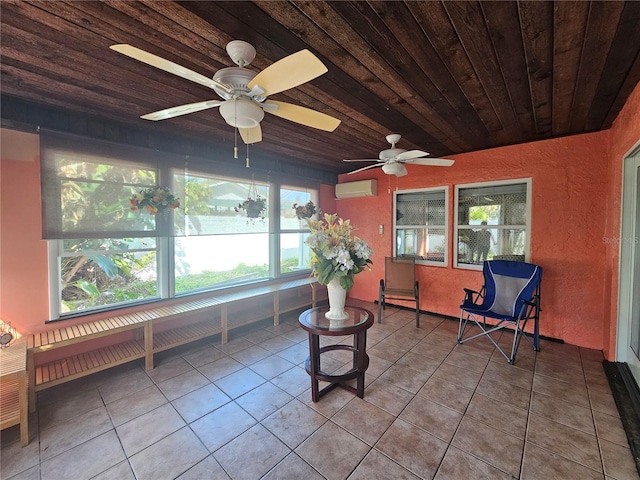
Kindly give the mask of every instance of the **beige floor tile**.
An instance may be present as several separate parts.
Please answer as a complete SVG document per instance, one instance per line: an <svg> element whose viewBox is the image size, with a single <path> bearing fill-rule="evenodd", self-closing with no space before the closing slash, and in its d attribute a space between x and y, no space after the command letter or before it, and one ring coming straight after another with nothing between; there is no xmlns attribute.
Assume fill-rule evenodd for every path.
<svg viewBox="0 0 640 480"><path fill-rule="evenodd" d="M253 343L242 336L235 336L239 334L232 331L229 335L229 341L224 344L217 345L216 348L230 355L238 352L244 349L254 346L254 343Z"/></svg>
<svg viewBox="0 0 640 480"><path fill-rule="evenodd" d="M295 365L299 365L303 363L309 355L310 351L307 342L301 342L303 343L298 343L278 352L277 351L277 355Z"/></svg>
<svg viewBox="0 0 640 480"><path fill-rule="evenodd" d="M327 421L327 418L296 399L291 401L262 421L261 423L290 448L294 449L304 441Z"/></svg>
<svg viewBox="0 0 640 480"><path fill-rule="evenodd" d="M262 478L262 480L295 480L299 479L312 480L323 480L324 478L308 464L302 460L299 456L294 453L291 453L286 457Z"/></svg>
<svg viewBox="0 0 640 480"><path fill-rule="evenodd" d="M603 474L569 460L539 447L534 444L527 442L525 447L521 480L547 480L552 479L575 480L603 480Z"/></svg>
<svg viewBox="0 0 640 480"><path fill-rule="evenodd" d="M505 402L523 410L527 410L529 406L531 395L531 391L528 389L521 388L497 376L484 374L477 387L476 392L482 394L495 400Z"/></svg>
<svg viewBox="0 0 640 480"><path fill-rule="evenodd" d="M180 356L174 356L164 359L158 359L158 354L154 359L154 368L146 373L156 384L163 382L178 375L185 373L194 369L195 368ZM170 352L169 350L162 353Z"/></svg>
<svg viewBox="0 0 640 480"><path fill-rule="evenodd" d="M166 397L170 401L187 394L204 386L210 383L208 379L198 371L192 368L191 370L173 377L163 382L157 383L158 387Z"/></svg>
<svg viewBox="0 0 640 480"><path fill-rule="evenodd" d="M390 368L394 363L388 360L379 357L368 352L370 360L369 366L366 372L366 376L372 378L377 378ZM405 357L403 356L399 361Z"/></svg>
<svg viewBox="0 0 640 480"><path fill-rule="evenodd" d="M475 389L479 382L482 374L483 373L471 371L449 364L442 364L434 373L431 378L447 381L461 386L468 389Z"/></svg>
<svg viewBox="0 0 640 480"><path fill-rule="evenodd" d="M586 386L559 380L555 378L543 375L535 375L533 387L534 392L548 395L561 400L579 405L583 407L589 408L589 398Z"/></svg>
<svg viewBox="0 0 640 480"><path fill-rule="evenodd" d="M114 430L110 430L83 443L78 443L75 447L65 451L59 455L42 462L41 469L41 480L47 480L75 479L80 480L89 479L101 473L126 459L125 455L118 441Z"/></svg>
<svg viewBox="0 0 640 480"><path fill-rule="evenodd" d="M451 446L447 451L443 460L433 480L452 480L473 479L510 480L514 478L509 474L498 469L465 452Z"/></svg>
<svg viewBox="0 0 640 480"><path fill-rule="evenodd" d="M593 411L597 435L600 438L627 448L630 446L622 423L618 414L614 415L610 415L596 411Z"/></svg>
<svg viewBox="0 0 640 480"><path fill-rule="evenodd" d="M296 342L286 337L279 335L259 343L260 347L268 350L273 353L277 353L288 348L296 345Z"/></svg>
<svg viewBox="0 0 640 480"><path fill-rule="evenodd" d="M176 480L229 480L230 478L224 471L218 462L210 455L201 461L176 478Z"/></svg>
<svg viewBox="0 0 640 480"><path fill-rule="evenodd" d="M230 355L230 356L239 362L246 366L248 366L273 354L274 353L270 351L257 345L252 346Z"/></svg>
<svg viewBox="0 0 640 480"><path fill-rule="evenodd" d="M208 363L210 363L226 356L227 354L212 345L207 345L198 349L191 351L182 355L182 358L195 367L199 367Z"/></svg>
<svg viewBox="0 0 640 480"><path fill-rule="evenodd" d="M400 347L392 344L382 341L370 348L367 348L367 352L374 355L389 361L395 362L401 358L409 349Z"/></svg>
<svg viewBox="0 0 640 480"><path fill-rule="evenodd" d="M573 367L555 363L550 363L539 359L536 364L536 368L535 373L537 374L549 376L557 379L572 383L576 383L582 385L586 384L585 383L584 373L580 367Z"/></svg>
<svg viewBox="0 0 640 480"><path fill-rule="evenodd" d="M92 480L135 480L135 477L131 468L128 461L125 460L117 464L94 477L92 477Z"/></svg>
<svg viewBox="0 0 640 480"><path fill-rule="evenodd" d="M214 384L208 384L173 401L172 404L177 411L188 424L231 401L231 399Z"/></svg>
<svg viewBox="0 0 640 480"><path fill-rule="evenodd" d="M245 368L243 364L230 357L224 357L222 358L198 367L198 370L206 377L213 382L230 374L242 369Z"/></svg>
<svg viewBox="0 0 640 480"><path fill-rule="evenodd" d="M84 389L76 394L63 399L58 402L41 405L38 409L38 418L40 431L66 421L78 415L103 406L103 400L96 386L92 388Z"/></svg>
<svg viewBox="0 0 640 480"><path fill-rule="evenodd" d="M431 377L422 388L418 391L418 395L423 396L430 400L455 410L461 413L465 411L473 394L473 390L467 389L458 385L445 381L439 378Z"/></svg>
<svg viewBox="0 0 640 480"><path fill-rule="evenodd" d="M116 428L117 432L126 454L129 457L185 426L185 422L171 404L165 404L128 422L123 424Z"/></svg>
<svg viewBox="0 0 640 480"><path fill-rule="evenodd" d="M215 381L215 384L227 395L232 398L236 398L244 394L267 381L262 377L248 368L244 368Z"/></svg>
<svg viewBox="0 0 640 480"><path fill-rule="evenodd" d="M495 400L477 392L473 397L466 412L466 415L484 423L501 431L515 436L524 440L527 427L527 421L528 413L527 409L522 409L512 404L501 401ZM506 402L510 399L505 398Z"/></svg>
<svg viewBox="0 0 640 480"><path fill-rule="evenodd" d="M407 406L400 415L399 418L426 431L431 434L448 443L450 442L460 422L462 417L461 413L431 401L421 396L416 396Z"/></svg>
<svg viewBox="0 0 640 480"><path fill-rule="evenodd" d="M592 409L596 411L610 415L617 415L618 411L613 396L610 391L606 392L590 390L589 395L591 402Z"/></svg>
<svg viewBox="0 0 640 480"><path fill-rule="evenodd" d="M485 378L490 378L508 383L525 390L531 390L534 376L532 372L521 368L515 365L510 365L504 362L492 362L488 364L483 376Z"/></svg>
<svg viewBox="0 0 640 480"><path fill-rule="evenodd" d="M295 449L295 453L327 479L332 480L344 479L350 474L370 450L369 446L335 424L331 422L327 422L299 446Z"/></svg>
<svg viewBox="0 0 640 480"><path fill-rule="evenodd" d="M535 444L538 446L551 451L574 462L579 463L594 470L602 471L602 463L599 458L598 443L595 435L591 435L586 433L536 415L532 414L529 419L529 428L527 437L527 441Z"/></svg>
<svg viewBox="0 0 640 480"><path fill-rule="evenodd" d="M364 400L354 397L345 407L332 417L332 421L351 433L361 440L370 445L374 445L395 419L395 416Z"/></svg>
<svg viewBox="0 0 640 480"><path fill-rule="evenodd" d="M413 394L417 393L424 385L431 375L428 371L421 371L401 365L396 364L387 369L379 378L379 379L395 385Z"/></svg>
<svg viewBox="0 0 640 480"><path fill-rule="evenodd" d="M408 367L430 375L440 366L442 362L427 356L422 355L409 351L396 362L396 365Z"/></svg>
<svg viewBox="0 0 640 480"><path fill-rule="evenodd" d="M519 475L523 445L524 441L514 436L505 433L469 417L465 417L462 422L451 444L456 447L472 455L482 459L491 465L516 477Z"/></svg>
<svg viewBox="0 0 640 480"><path fill-rule="evenodd" d="M294 364L275 354L260 360L249 367L265 379L270 379L294 367Z"/></svg>
<svg viewBox="0 0 640 480"><path fill-rule="evenodd" d="M191 468L207 457L209 453L196 436L188 427L184 427L129 458L132 467L137 480L157 480L163 478L173 478L177 477Z"/></svg>
<svg viewBox="0 0 640 480"><path fill-rule="evenodd" d="M284 405L291 401L294 397L283 390L268 382L259 386L236 399L236 403L238 404L246 411L259 421L270 415Z"/></svg>
<svg viewBox="0 0 640 480"><path fill-rule="evenodd" d="M601 439L600 444L604 466L605 473L610 476L618 480L637 480L639 477L637 467L630 449Z"/></svg>
<svg viewBox="0 0 640 480"><path fill-rule="evenodd" d="M374 447L400 465L422 478L433 478L447 448L447 443L424 431L398 418L385 433Z"/></svg>
<svg viewBox="0 0 640 480"><path fill-rule="evenodd" d="M375 449L372 449L349 477L348 480L361 480L382 479L405 480L417 480L420 478L393 461Z"/></svg>
<svg viewBox="0 0 640 480"><path fill-rule="evenodd" d="M136 369L129 372L125 375L113 377L113 379L107 379L102 383L98 387L105 404L115 401L153 385L153 381L149 377L142 369Z"/></svg>
<svg viewBox="0 0 640 480"><path fill-rule="evenodd" d="M148 412L168 402L168 401L156 385L152 385L144 389L106 405L108 411L114 426L118 426L138 416Z"/></svg>
<svg viewBox="0 0 640 480"><path fill-rule="evenodd" d="M447 364L451 364L461 368L479 372L484 372L490 357L484 359L478 356L468 352L469 348L464 350L456 348L448 355L444 361Z"/></svg>
<svg viewBox="0 0 640 480"><path fill-rule="evenodd" d="M209 451L214 452L228 442L232 440L257 423L255 419L234 402L231 402L195 421L190 426L193 431L199 438Z"/></svg>
<svg viewBox="0 0 640 480"><path fill-rule="evenodd" d="M53 427L43 430L40 434L40 451L41 461L47 460L106 432L114 428L105 407L101 407L82 414L66 422L52 426Z"/></svg>
<svg viewBox="0 0 640 480"><path fill-rule="evenodd" d="M2 478L8 478L39 465L40 461L39 450L39 441L32 441L23 448L18 440L19 436L16 440L11 443L3 443L0 453L0 474ZM1 435L4 439L8 430L3 430Z"/></svg>
<svg viewBox="0 0 640 480"><path fill-rule="evenodd" d="M354 398L354 394L344 389L338 387L324 395L318 402L313 402L311 398L311 389L298 396L297 398L311 408L312 408L327 418L330 418L340 410L350 401ZM320 388L328 384L321 382ZM365 398L367 393L365 389Z"/></svg>
<svg viewBox="0 0 640 480"><path fill-rule="evenodd" d="M592 414L590 409L578 406L550 396L534 392L533 394L530 408L532 413L542 416L567 426L581 430L589 434L595 434L595 429Z"/></svg>
<svg viewBox="0 0 640 480"><path fill-rule="evenodd" d="M364 400L377 406L394 415L398 415L406 406L415 395L403 389L383 380L379 378L372 382L365 391Z"/></svg>
<svg viewBox="0 0 640 480"><path fill-rule="evenodd" d="M270 382L293 396L298 396L310 388L311 381L308 373L303 368L296 366L271 379Z"/></svg>
<svg viewBox="0 0 640 480"><path fill-rule="evenodd" d="M259 424L254 426L212 454L231 478L251 480L259 478L271 469L290 453L290 449L264 427Z"/></svg>

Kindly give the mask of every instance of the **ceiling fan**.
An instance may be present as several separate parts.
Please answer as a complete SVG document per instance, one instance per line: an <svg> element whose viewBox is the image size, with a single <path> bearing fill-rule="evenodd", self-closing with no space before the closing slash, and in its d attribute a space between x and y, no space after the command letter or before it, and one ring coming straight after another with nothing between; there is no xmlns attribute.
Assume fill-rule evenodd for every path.
<svg viewBox="0 0 640 480"><path fill-rule="evenodd" d="M347 173L351 174L377 167L382 167L383 172L390 175L403 176L408 173L404 165L405 163L418 165L437 166L450 166L454 164L454 160L437 158L421 158L429 155L429 153L419 150L414 150L406 151L395 146L402 137L398 134L391 134L386 136L386 140L391 144L391 148L384 150L379 153L379 159L363 159L343 160L346 162L377 162L376 164L370 165Z"/></svg>
<svg viewBox="0 0 640 480"><path fill-rule="evenodd" d="M279 60L258 73L246 68L256 56L256 50L248 43L238 39L227 43L226 50L233 62L239 66L220 69L210 78L177 64L128 44L117 44L109 47L124 55L214 90L222 100L214 99L169 108L143 115L140 118L155 121L167 119L212 108L218 107L221 115L230 126L237 127L245 144L256 143L262 140L261 122L266 112L303 125L326 131L334 131L340 123L340 120L320 112L305 107L283 102L267 100L268 96L299 86L325 73L328 69L313 53L305 49Z"/></svg>

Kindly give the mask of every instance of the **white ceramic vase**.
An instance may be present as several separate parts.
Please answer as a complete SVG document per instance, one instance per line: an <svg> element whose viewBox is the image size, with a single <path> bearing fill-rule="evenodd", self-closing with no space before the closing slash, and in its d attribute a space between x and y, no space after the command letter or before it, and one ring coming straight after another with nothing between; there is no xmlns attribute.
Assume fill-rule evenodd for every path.
<svg viewBox="0 0 640 480"><path fill-rule="evenodd" d="M345 309L346 295L347 291L341 286L338 278L334 277L327 285L329 305L329 311L325 313L325 317L331 321L335 321L346 320L349 316Z"/></svg>

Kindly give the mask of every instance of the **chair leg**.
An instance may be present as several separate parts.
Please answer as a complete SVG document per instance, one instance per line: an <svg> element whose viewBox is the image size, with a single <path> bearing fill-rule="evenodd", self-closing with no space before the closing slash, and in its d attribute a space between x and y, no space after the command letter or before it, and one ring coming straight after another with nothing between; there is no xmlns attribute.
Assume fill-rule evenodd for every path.
<svg viewBox="0 0 640 480"><path fill-rule="evenodd" d="M416 328L420 328L420 307L419 294L419 290L417 290L416 293Z"/></svg>

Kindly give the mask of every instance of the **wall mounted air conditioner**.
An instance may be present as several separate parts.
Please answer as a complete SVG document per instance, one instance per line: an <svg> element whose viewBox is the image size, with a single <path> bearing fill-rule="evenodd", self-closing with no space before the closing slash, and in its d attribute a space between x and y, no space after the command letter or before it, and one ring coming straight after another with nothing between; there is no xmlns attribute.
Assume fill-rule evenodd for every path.
<svg viewBox="0 0 640 480"><path fill-rule="evenodd" d="M353 198L360 197L377 196L377 180L373 179L371 180L367 180L336 184L335 189L335 195L337 199Z"/></svg>

